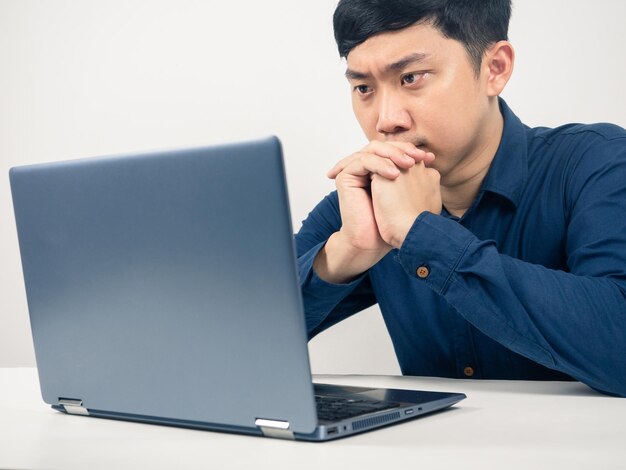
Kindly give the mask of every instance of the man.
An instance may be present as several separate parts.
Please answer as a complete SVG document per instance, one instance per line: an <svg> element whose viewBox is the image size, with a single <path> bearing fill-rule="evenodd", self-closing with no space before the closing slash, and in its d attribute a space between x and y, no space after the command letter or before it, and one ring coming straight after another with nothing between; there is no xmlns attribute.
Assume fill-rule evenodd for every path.
<svg viewBox="0 0 626 470"><path fill-rule="evenodd" d="M412 375L533 380L579 380L604 393L626 396L626 131L614 125L569 125L554 129L525 127L499 96L512 74L515 53L507 37L511 0L340 0L333 19L340 55L346 59L354 112L370 144L339 162L329 173L337 188L309 214L296 238L308 329L311 336L377 302L383 315L403 373Z"/></svg>

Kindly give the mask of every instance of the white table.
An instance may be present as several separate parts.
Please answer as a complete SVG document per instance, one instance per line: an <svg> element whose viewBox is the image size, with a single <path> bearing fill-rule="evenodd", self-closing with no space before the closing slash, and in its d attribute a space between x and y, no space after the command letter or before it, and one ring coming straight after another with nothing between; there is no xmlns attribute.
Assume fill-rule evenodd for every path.
<svg viewBox="0 0 626 470"><path fill-rule="evenodd" d="M316 376L317 381L355 385L465 392L469 397L450 410L379 430L327 443L305 443L66 415L56 412L43 403L40 397L36 369L32 368L0 369L0 469L44 468L49 469L174 469L193 468L238 469L324 469L341 468L394 470L399 468L426 469L472 468L489 469L626 469L626 399L605 397L579 383L551 382L468 381L429 378L362 376Z"/></svg>

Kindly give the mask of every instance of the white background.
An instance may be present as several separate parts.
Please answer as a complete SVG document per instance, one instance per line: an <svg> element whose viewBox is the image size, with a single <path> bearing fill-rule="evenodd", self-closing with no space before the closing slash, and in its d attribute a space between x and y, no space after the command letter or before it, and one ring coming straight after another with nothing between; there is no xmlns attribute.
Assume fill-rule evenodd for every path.
<svg viewBox="0 0 626 470"><path fill-rule="evenodd" d="M8 180L8 168L21 164L141 150L201 145L277 134L283 139L295 230L311 208L334 187L323 175L334 162L364 145L365 140L352 115L347 84L342 76L345 65L338 59L330 23L336 0L280 0L227 2L223 0L0 0L0 366L32 366L34 359ZM553 126L568 122L610 121L626 127L625 58L626 35L623 24L626 14L624 0L515 0L509 36L517 51L516 71L503 96L526 124ZM373 307L315 338L310 345L314 373L400 373L378 310Z"/></svg>

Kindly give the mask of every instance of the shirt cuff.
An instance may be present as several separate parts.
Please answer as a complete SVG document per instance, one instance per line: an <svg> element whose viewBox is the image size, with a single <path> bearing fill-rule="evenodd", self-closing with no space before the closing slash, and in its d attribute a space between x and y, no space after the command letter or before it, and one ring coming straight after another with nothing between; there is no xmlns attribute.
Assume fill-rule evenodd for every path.
<svg viewBox="0 0 626 470"><path fill-rule="evenodd" d="M475 235L457 222L435 214L425 211L418 216L409 231L399 251L396 259L400 263L407 275L425 284L441 295L445 294L455 269L470 245L475 239Z"/></svg>
<svg viewBox="0 0 626 470"><path fill-rule="evenodd" d="M323 321L329 313L361 283L367 274L367 272L348 283L342 284L329 283L318 276L313 266L315 258L326 242L322 242L309 250L298 258L298 266L306 318L307 326L309 330Z"/></svg>

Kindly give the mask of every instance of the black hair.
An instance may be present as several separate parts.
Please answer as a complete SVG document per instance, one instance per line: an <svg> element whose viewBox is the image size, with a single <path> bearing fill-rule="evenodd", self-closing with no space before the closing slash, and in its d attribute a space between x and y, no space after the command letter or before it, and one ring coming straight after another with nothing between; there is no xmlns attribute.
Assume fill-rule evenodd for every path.
<svg viewBox="0 0 626 470"><path fill-rule="evenodd" d="M420 22L429 22L446 37L462 42L478 75L483 56L488 47L498 41L508 39L508 29L511 12L511 0L340 0L333 16L334 33L340 56L345 58L351 50L372 36L383 32L399 30Z"/></svg>

